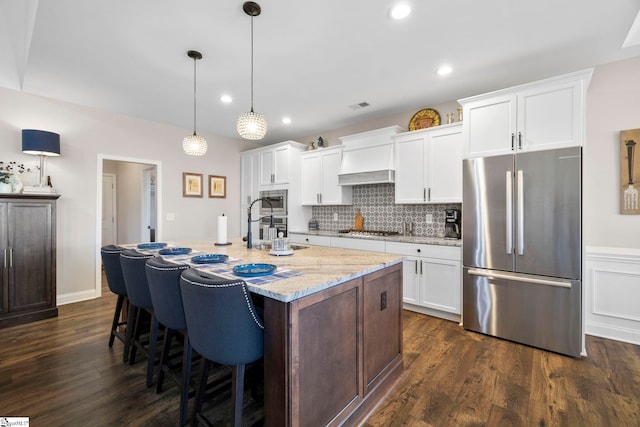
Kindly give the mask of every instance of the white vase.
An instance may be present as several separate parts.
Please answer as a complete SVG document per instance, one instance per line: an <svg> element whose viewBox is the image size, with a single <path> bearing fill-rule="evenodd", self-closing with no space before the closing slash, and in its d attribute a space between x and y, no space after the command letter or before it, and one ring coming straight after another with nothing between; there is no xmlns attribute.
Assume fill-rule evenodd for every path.
<svg viewBox="0 0 640 427"><path fill-rule="evenodd" d="M23 186L22 178L20 174L18 174L14 173L11 178L12 192L15 193L21 193Z"/></svg>
<svg viewBox="0 0 640 427"><path fill-rule="evenodd" d="M9 183L1 183L0 181L0 193L11 193L12 191L12 185Z"/></svg>

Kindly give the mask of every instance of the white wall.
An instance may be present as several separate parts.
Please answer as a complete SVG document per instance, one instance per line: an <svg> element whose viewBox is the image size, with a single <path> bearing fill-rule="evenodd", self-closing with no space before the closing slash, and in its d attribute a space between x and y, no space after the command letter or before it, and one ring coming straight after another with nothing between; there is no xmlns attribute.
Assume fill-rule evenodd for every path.
<svg viewBox="0 0 640 427"><path fill-rule="evenodd" d="M640 215L623 215L619 214L620 198L620 130L640 128L640 57L596 67L588 92L587 105L587 138L584 154L584 204L585 276L583 281L585 322L585 333L640 344L640 252ZM636 155L636 162L640 161L640 156Z"/></svg>
<svg viewBox="0 0 640 427"><path fill-rule="evenodd" d="M240 152L256 146L240 141L203 133L209 144L209 152L203 157L191 157L183 154L181 144L183 137L191 133L191 129L183 129L154 122L75 105L0 88L0 160L24 162L31 166L36 164L36 158L21 153L21 130L27 128L47 130L61 134L61 157L48 159L47 172L59 194L57 218L57 291L59 303L94 297L97 239L97 162L98 154L157 161L162 164L162 213L175 213L175 222L159 218L164 240L183 239L204 239L216 241L216 217L224 212L229 218L229 238L239 237L240 223ZM182 198L182 172L203 173L206 181L209 174L227 176L227 199L208 199L206 183L204 198ZM25 175L26 184L35 182L36 174ZM117 182L121 188L127 182Z"/></svg>
<svg viewBox="0 0 640 427"><path fill-rule="evenodd" d="M584 161L584 202L585 214L584 233L586 245L591 246L640 249L640 215L619 215L620 156L619 131L640 128L640 57L630 59L595 68L587 97L587 138ZM636 162L640 161L640 156L636 150Z"/></svg>

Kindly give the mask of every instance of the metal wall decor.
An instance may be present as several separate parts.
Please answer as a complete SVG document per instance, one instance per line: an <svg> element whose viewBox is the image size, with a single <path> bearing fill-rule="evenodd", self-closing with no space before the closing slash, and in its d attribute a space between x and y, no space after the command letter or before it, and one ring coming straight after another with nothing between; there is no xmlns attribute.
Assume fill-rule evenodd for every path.
<svg viewBox="0 0 640 427"><path fill-rule="evenodd" d="M640 148L640 129L633 129L631 130L625 130L620 132L620 180L621 184L620 197L620 214L640 214L640 160L638 160Z"/></svg>

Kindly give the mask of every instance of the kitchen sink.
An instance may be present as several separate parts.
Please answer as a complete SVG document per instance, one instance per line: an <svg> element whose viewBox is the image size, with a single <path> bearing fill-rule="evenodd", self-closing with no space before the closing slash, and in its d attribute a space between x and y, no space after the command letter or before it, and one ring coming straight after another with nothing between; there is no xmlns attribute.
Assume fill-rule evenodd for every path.
<svg viewBox="0 0 640 427"><path fill-rule="evenodd" d="M308 248L308 246L299 245L295 244L290 244L289 247L292 250L299 250Z"/></svg>

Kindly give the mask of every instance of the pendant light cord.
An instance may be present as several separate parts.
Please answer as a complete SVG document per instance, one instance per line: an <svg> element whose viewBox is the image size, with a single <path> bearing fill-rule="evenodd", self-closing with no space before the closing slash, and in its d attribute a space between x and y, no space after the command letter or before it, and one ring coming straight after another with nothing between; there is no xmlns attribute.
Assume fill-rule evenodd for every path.
<svg viewBox="0 0 640 427"><path fill-rule="evenodd" d="M194 56L194 135L196 135L196 62L197 60Z"/></svg>
<svg viewBox="0 0 640 427"><path fill-rule="evenodd" d="M254 33L253 26L253 14L251 17L251 110L252 114L254 112L253 103L254 81L254 38L253 31Z"/></svg>

